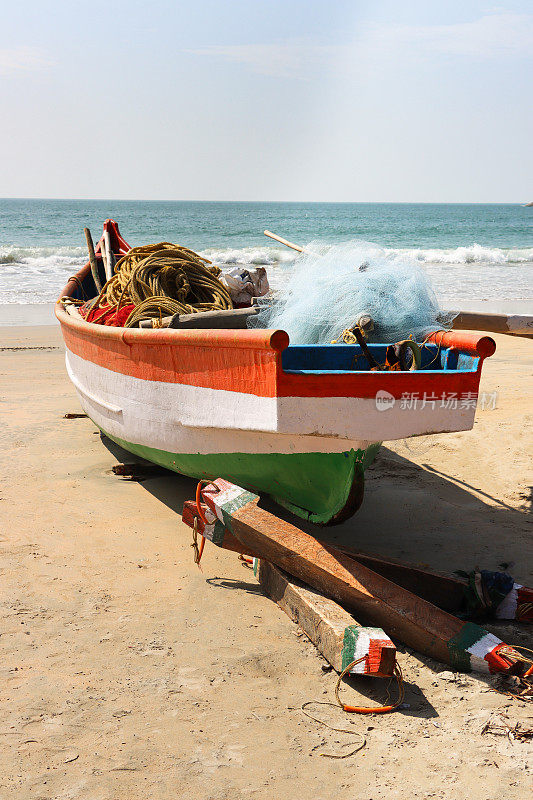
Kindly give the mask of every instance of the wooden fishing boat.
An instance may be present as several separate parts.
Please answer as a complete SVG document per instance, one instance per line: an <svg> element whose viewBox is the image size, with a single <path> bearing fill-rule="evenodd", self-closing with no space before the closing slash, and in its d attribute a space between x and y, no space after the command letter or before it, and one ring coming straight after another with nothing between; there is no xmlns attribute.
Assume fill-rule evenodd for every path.
<svg viewBox="0 0 533 800"><path fill-rule="evenodd" d="M362 502L365 470L374 458L382 442L435 433L467 430L473 427L482 363L496 349L492 338L457 331L433 333L422 349L422 364L417 371L373 371L358 344L292 346L284 330L210 329L149 329L113 327L87 322L74 312L70 314L61 298L91 298L97 293L88 263L66 286L55 308L66 346L66 367L84 410L104 434L130 452L177 472L201 479L223 478L253 491L266 493L297 515L323 525L342 521L354 513ZM107 220L104 227L117 257L129 250L113 221ZM385 361L386 345L367 345L377 361Z"/></svg>

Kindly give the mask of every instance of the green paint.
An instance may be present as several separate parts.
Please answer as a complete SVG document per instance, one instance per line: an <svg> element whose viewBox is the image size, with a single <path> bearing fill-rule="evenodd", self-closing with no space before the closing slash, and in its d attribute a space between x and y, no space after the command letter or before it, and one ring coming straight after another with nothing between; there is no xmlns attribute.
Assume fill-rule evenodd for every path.
<svg viewBox="0 0 533 800"><path fill-rule="evenodd" d="M360 630L361 630L359 626L354 625L346 628L344 634L343 645L341 655L341 671L347 668L354 660L355 649Z"/></svg>
<svg viewBox="0 0 533 800"><path fill-rule="evenodd" d="M226 530L223 524L217 519L214 526L212 538L211 539L212 543L218 546L222 546Z"/></svg>
<svg viewBox="0 0 533 800"><path fill-rule="evenodd" d="M346 505L354 480L364 481L364 469L371 463L380 447L380 443L371 445L365 450L353 450L337 453L255 454L239 453L197 454L176 454L134 443L110 435L103 429L105 435L128 451L173 471L199 479L212 479L220 477L256 493L265 492L277 502L299 516L319 524L326 524Z"/></svg>
<svg viewBox="0 0 533 800"><path fill-rule="evenodd" d="M459 671L471 672L471 655L467 649L487 635L488 631L473 623L465 623L456 636L455 636L446 643L450 654L450 664Z"/></svg>
<svg viewBox="0 0 533 800"><path fill-rule="evenodd" d="M234 513L244 506L254 501L259 499L257 495L245 490L237 497L223 504L221 507L223 522L228 529L233 533L232 520Z"/></svg>

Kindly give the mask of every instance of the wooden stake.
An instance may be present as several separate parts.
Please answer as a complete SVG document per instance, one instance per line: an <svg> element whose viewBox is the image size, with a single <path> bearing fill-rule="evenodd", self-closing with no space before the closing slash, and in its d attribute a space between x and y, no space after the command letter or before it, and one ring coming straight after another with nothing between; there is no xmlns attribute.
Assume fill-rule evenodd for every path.
<svg viewBox="0 0 533 800"><path fill-rule="evenodd" d="M265 235L296 251L301 252L305 252L304 248L301 247L265 229L264 234Z"/></svg>
<svg viewBox="0 0 533 800"><path fill-rule="evenodd" d="M107 264L106 275L108 280L112 277L114 273L114 269L116 262L115 256L111 244L110 232L106 229L103 234L105 245L106 256Z"/></svg>
<svg viewBox="0 0 533 800"><path fill-rule="evenodd" d="M102 291L102 286L99 275L93 242L90 230L87 226L84 230L86 239L92 276L98 294Z"/></svg>
<svg viewBox="0 0 533 800"><path fill-rule="evenodd" d="M100 241L100 251L102 258L107 282L112 278L112 273L110 268L110 264L108 260L107 253L106 239L105 232Z"/></svg>

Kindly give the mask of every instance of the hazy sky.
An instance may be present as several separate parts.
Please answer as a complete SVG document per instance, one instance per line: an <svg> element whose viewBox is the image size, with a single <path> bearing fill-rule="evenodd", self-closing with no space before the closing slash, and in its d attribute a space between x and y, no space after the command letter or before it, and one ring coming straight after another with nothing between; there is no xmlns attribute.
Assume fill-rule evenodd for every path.
<svg viewBox="0 0 533 800"><path fill-rule="evenodd" d="M533 7L530 2L504 2L495 6L473 0L367 0L89 0L26 0L8 4L5 0L0 5L0 99L0 196L149 199L520 202L533 200Z"/></svg>

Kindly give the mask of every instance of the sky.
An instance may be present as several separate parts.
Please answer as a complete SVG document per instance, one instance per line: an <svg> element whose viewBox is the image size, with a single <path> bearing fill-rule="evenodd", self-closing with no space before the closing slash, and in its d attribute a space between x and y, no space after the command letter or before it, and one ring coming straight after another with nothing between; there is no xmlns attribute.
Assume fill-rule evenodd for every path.
<svg viewBox="0 0 533 800"><path fill-rule="evenodd" d="M0 153L0 197L184 200L233 200L399 202L524 202L533 200L533 7L531 2L505 2L497 5L469 0L367 0L106 0L26 0L0 4Z"/></svg>

